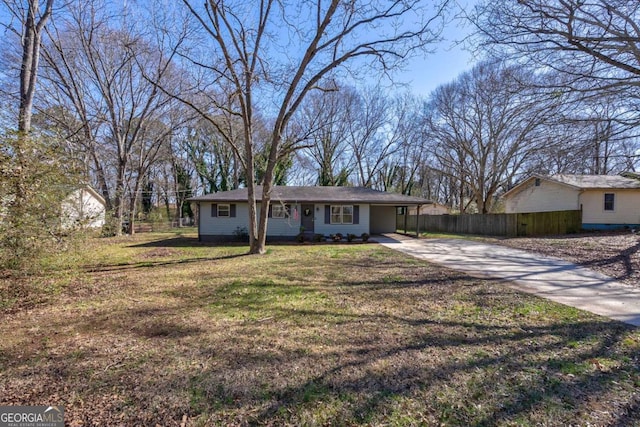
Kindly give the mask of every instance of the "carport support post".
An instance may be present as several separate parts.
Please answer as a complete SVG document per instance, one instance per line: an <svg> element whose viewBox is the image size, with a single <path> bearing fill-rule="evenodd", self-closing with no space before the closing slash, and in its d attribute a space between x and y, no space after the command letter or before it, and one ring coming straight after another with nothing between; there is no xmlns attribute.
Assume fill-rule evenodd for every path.
<svg viewBox="0 0 640 427"><path fill-rule="evenodd" d="M403 216L402 214L403 220L403 226L404 234L407 234L407 221L408 211L407 207L400 206L401 210L402 208Z"/></svg>
<svg viewBox="0 0 640 427"><path fill-rule="evenodd" d="M201 203L199 202L196 203L197 208L196 210L198 225L198 241L200 242L202 241L201 234L201 218L202 214L201 209Z"/></svg>
<svg viewBox="0 0 640 427"><path fill-rule="evenodd" d="M419 229L420 214L421 206L423 205L417 205L416 218L416 237L419 237L420 232Z"/></svg>

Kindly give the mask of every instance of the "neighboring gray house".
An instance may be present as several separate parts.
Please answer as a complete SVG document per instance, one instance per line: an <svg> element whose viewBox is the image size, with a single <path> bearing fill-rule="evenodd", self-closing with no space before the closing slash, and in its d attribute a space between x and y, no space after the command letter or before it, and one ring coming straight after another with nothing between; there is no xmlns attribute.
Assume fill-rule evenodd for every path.
<svg viewBox="0 0 640 427"><path fill-rule="evenodd" d="M640 179L632 177L638 174L626 173L622 176L600 175L573 175L563 174L547 176L534 175L525 180L504 194L505 206L506 213L518 213L541 212L569 210L582 210L582 228L588 230L597 230L627 228L640 226Z"/></svg>
<svg viewBox="0 0 640 427"><path fill-rule="evenodd" d="M360 235L364 233L375 234L396 231L396 207L417 207L433 203L426 199L393 193L384 192L362 187L324 187L276 186L272 189L267 234L270 239L292 239L302 231L308 234L321 234L326 236L339 233ZM238 230L248 229L249 223L248 215L247 188L221 192L190 198L189 201L196 203L198 208L198 226L199 240L204 241L230 240ZM255 198L260 199L262 195L262 186L257 186Z"/></svg>

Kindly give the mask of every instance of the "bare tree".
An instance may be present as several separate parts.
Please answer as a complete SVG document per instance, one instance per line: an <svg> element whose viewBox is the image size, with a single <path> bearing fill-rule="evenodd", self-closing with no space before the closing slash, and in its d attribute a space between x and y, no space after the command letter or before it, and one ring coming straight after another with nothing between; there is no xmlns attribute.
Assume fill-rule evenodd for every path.
<svg viewBox="0 0 640 427"><path fill-rule="evenodd" d="M334 83L335 90L313 93L306 99L296 119L296 124L310 130L308 145L302 152L310 161L302 163L316 175L316 183L320 185L361 185L408 194L412 191L419 165L422 161L423 140L422 127L419 118L419 101L408 94L394 98L386 95L381 87L370 87L362 90Z"/></svg>
<svg viewBox="0 0 640 427"><path fill-rule="evenodd" d="M390 71L407 56L437 39L441 26L445 1L433 7L417 0L405 1L326 1L278 2L274 0L263 0L254 6L242 1L208 0L202 8L189 0L183 0L183 4L187 7L212 44L209 56L220 61L194 59L194 63L207 69L211 76L211 82L219 81L231 87L237 114L243 121L243 149L236 148L248 177L255 176L255 142L253 138L254 117L260 100L264 100L262 107L275 112L267 148L268 153L258 218L256 188L253 180L248 180L250 253L265 253L267 215L275 169L281 159L293 148L290 144L283 150L283 137L291 119L308 93L316 88L328 74L351 65L362 66L367 57L377 62L384 71Z"/></svg>
<svg viewBox="0 0 640 427"><path fill-rule="evenodd" d="M394 100L391 124L386 130L387 138L393 145L387 150L380 168L376 186L385 191L393 191L408 195L413 194L429 198L433 197L427 190L426 194L419 182L419 173L426 156L425 145L428 136L423 122L420 116L420 106L422 101L418 98L409 94L404 94Z"/></svg>
<svg viewBox="0 0 640 427"><path fill-rule="evenodd" d="M629 112L620 107L618 97L603 95L597 98L585 98L577 94L562 94L562 107L550 122L544 124L545 133L540 135L545 141L526 163L521 173L528 174L534 173L605 174L617 173L627 170L633 170L639 158L637 152L639 148L637 130L628 123ZM556 142L563 141L562 145Z"/></svg>
<svg viewBox="0 0 640 427"><path fill-rule="evenodd" d="M637 89L640 85L640 2L633 0L527 0L523 1L487 1L477 6L473 18L481 35L481 46L522 63L526 61L535 68L559 71L565 78L551 82L560 90L578 91L586 96L600 96L604 93L618 95L620 107L635 112L633 121L637 124L639 120Z"/></svg>
<svg viewBox="0 0 640 427"><path fill-rule="evenodd" d="M162 143L173 130L169 118L172 100L142 75L151 75L155 81L170 85L173 69L168 58L162 55L160 47L151 42L124 17L115 25L108 14L110 9L107 4L77 2L53 29L45 51L46 73L52 100L62 102L81 124L81 129L69 129L71 135L76 135L93 160L99 185L113 210L115 221L113 232L120 233L126 208L126 192L135 197L129 203L130 226L128 231L133 232L133 218L140 182ZM153 124L165 123L163 132L158 132L159 127ZM130 188L128 178L133 178ZM113 177L108 179L109 169Z"/></svg>
<svg viewBox="0 0 640 427"><path fill-rule="evenodd" d="M355 92L352 88L336 86L334 90L326 91L318 91L310 94L301 107L295 119L296 125L309 131L308 147L301 151L301 155L305 156L308 160L305 164L312 169L317 185L324 186L342 186L347 185L352 168L349 162L349 153L347 141L347 131L348 127L346 118L349 105L355 97Z"/></svg>
<svg viewBox="0 0 640 427"><path fill-rule="evenodd" d="M15 180L15 196L11 204L18 208L25 203L28 177L21 176L28 168L29 157L27 151L27 139L30 131L33 111L33 103L36 92L36 87L38 75L42 37L47 22L51 16L54 0L47 0L42 6L38 0L3 0L2 4L6 11L16 20L18 26L7 25L7 28L20 37L21 58L20 58L17 129L18 137L15 141L15 147L14 154L17 165L14 172L18 175Z"/></svg>
<svg viewBox="0 0 640 427"><path fill-rule="evenodd" d="M39 81L40 69L39 64L43 35L53 13L54 0L48 0L42 4L37 0L15 1L5 0L0 3L0 17L10 20L2 23L6 30L5 37L4 54L15 59L14 64L19 64L19 70L14 69L13 63L0 74L5 81L1 91L9 94L11 99L17 101L17 127L11 125L3 126L0 145L0 198L4 205L0 227L0 263L7 267L23 270L37 269L39 255L53 249L57 250L64 249L65 239L60 230L65 221L61 204L75 178L74 163L66 161L64 143L54 135L34 132L32 122L35 99L40 90ZM11 84L13 79L18 81L19 85Z"/></svg>
<svg viewBox="0 0 640 427"><path fill-rule="evenodd" d="M477 6L471 18L478 28L480 46L496 54L540 70L550 76L549 70L557 71L553 77L536 84L553 88L574 104L574 113L567 115L568 126L582 128L569 135L568 143L572 148L565 159L558 159L557 152L548 154L557 160L556 167L587 173L609 173L618 169L618 164L633 170L637 161L637 140L632 129L640 126L640 96L637 91L640 84L640 2L633 0L528 0L524 1L486 1ZM577 158L582 157L582 168ZM610 105L603 109L602 102Z"/></svg>
<svg viewBox="0 0 640 427"><path fill-rule="evenodd" d="M617 105L617 99L613 98L602 97L596 102L591 102L579 112L580 116L574 118L575 128L584 129L579 135L585 135L584 141L576 148L578 153L582 154L584 159L582 163L586 169L583 173L594 174L607 174L623 172L628 164L629 154L634 152L640 148L635 137L637 133L619 121L617 116L620 112Z"/></svg>
<svg viewBox="0 0 640 427"><path fill-rule="evenodd" d="M42 6L39 0L3 0L2 2L7 12L11 14L15 20L20 23L21 27L13 30L20 33L22 53L21 57L20 76L18 123L18 131L23 134L28 134L31 127L31 122L38 72L42 39L46 24L52 13L54 0L46 0Z"/></svg>
<svg viewBox="0 0 640 427"><path fill-rule="evenodd" d="M559 99L553 96L538 93L520 85L533 77L533 75L516 66L504 67L499 63L482 63L469 72L462 75L454 82L444 86L435 91L432 101L431 113L428 118L431 132L435 142L431 152L444 167L441 171L449 173L460 182L460 209L462 213L467 209L468 203L463 204L464 194L468 188L480 214L490 212L496 194L518 174L529 157L541 147L542 126L558 111Z"/></svg>
<svg viewBox="0 0 640 427"><path fill-rule="evenodd" d="M362 93L358 93L350 104L345 118L347 125L347 141L349 145L354 165L355 180L359 186L372 187L376 178L378 177L385 160L397 150L397 132L389 128L394 127L392 112L392 100L381 91L380 87L370 87Z"/></svg>

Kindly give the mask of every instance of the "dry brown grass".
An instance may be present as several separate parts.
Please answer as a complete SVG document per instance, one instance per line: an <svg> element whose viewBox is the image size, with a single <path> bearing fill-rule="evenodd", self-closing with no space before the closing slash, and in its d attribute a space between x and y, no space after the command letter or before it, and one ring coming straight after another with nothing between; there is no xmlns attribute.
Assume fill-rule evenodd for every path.
<svg viewBox="0 0 640 427"><path fill-rule="evenodd" d="M37 299L4 301L0 322L0 404L62 404L68 425L563 425L640 425L640 332L628 326L517 292L497 282L476 279L400 255L377 245L273 245L266 256L245 256L241 246L216 247L197 244L193 239L150 234L128 239L93 241L81 268L61 268L41 278L30 277L31 285L54 290ZM12 284L7 276L1 285L5 296Z"/></svg>

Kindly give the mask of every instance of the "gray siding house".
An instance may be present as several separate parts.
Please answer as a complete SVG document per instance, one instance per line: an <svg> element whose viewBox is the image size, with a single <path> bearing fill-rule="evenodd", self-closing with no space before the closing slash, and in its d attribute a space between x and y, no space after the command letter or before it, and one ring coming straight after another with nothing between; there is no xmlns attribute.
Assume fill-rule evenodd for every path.
<svg viewBox="0 0 640 427"><path fill-rule="evenodd" d="M364 233L375 234L396 231L396 212L398 207L418 207L434 203L426 199L381 191L360 187L318 187L296 186L276 186L272 188L267 233L268 240L280 240L292 239L302 231L306 234L321 234L325 236L339 233L360 235ZM200 241L220 241L229 240L243 230L247 230L249 225L247 188L244 188L190 198L189 201L197 205L198 213L198 232ZM262 186L257 186L255 198L260 199L262 195Z"/></svg>

